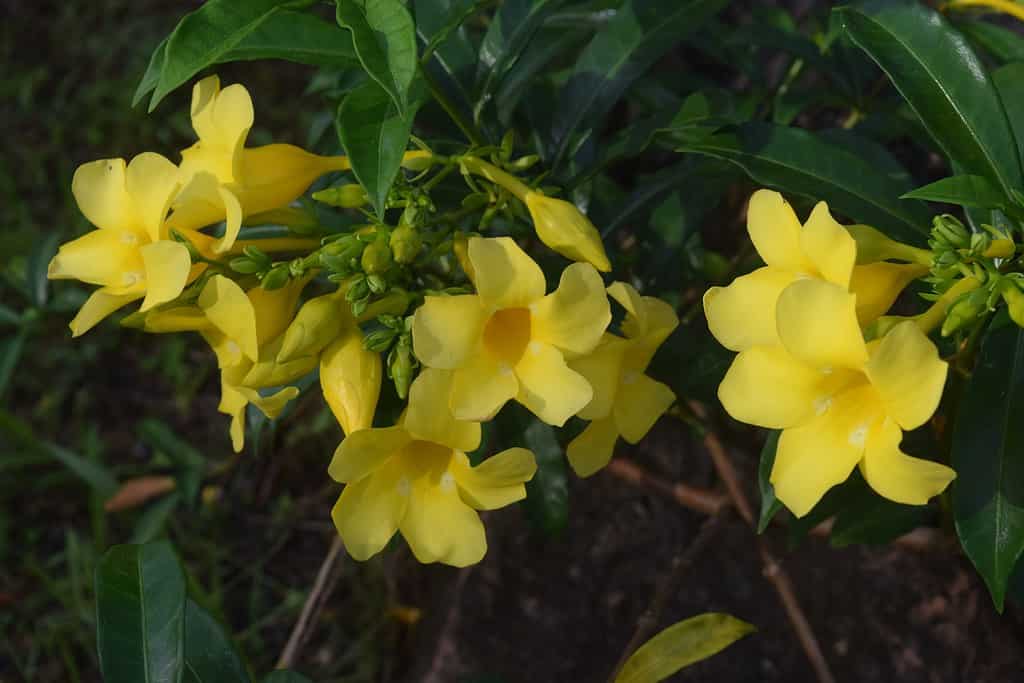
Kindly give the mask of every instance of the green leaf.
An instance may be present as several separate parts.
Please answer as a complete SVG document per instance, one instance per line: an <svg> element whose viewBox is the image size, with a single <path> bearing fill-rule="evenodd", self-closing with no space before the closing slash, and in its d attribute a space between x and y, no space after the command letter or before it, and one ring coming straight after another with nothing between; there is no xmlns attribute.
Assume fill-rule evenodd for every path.
<svg viewBox="0 0 1024 683"><path fill-rule="evenodd" d="M369 76L378 83L394 102L399 113L407 113L410 87L416 74L418 59L414 24L411 16L401 0L337 0L336 16L339 25L350 30L357 55Z"/></svg>
<svg viewBox="0 0 1024 683"><path fill-rule="evenodd" d="M580 56L566 85L556 109L553 138L557 150L553 157L555 166L581 142L602 119L630 84L666 52L727 4L726 0L626 0L606 26L595 36Z"/></svg>
<svg viewBox="0 0 1024 683"><path fill-rule="evenodd" d="M188 598L185 611L184 683L249 683L250 679L243 663L225 628L210 614L192 600Z"/></svg>
<svg viewBox="0 0 1024 683"><path fill-rule="evenodd" d="M95 584L97 607L97 639L101 669L105 683L178 683L182 680L185 632L185 579L179 562L169 543L160 542L143 545L117 545L107 551L97 565Z"/></svg>
<svg viewBox="0 0 1024 683"><path fill-rule="evenodd" d="M137 430L141 439L155 449L162 452L178 466L191 467L203 466L206 461L202 454L189 444L178 437L167 424L160 420L147 417L138 424Z"/></svg>
<svg viewBox="0 0 1024 683"><path fill-rule="evenodd" d="M51 231L35 244L27 259L25 278L26 290L29 294L30 299L34 306L43 307L47 302L49 290L48 265L57 251L61 235L58 231Z"/></svg>
<svg viewBox="0 0 1024 683"><path fill-rule="evenodd" d="M931 135L951 160L961 165L966 173L986 177L1007 196L1022 184L1022 171L1013 134L998 95L983 65L962 35L955 31L941 15L921 3L911 0L872 0L862 4L837 9L846 32L887 74Z"/></svg>
<svg viewBox="0 0 1024 683"><path fill-rule="evenodd" d="M992 74L993 82L1002 102L1015 137L1019 156L1024 160L1024 64L1020 63L1006 65L998 69Z"/></svg>
<svg viewBox="0 0 1024 683"><path fill-rule="evenodd" d="M460 109L465 110L467 117L471 111L472 87L477 55L477 50L462 24L480 10L484 0L416 0L414 4L417 35L426 45L423 51L424 68L428 69L453 95Z"/></svg>
<svg viewBox="0 0 1024 683"><path fill-rule="evenodd" d="M567 470L564 456L552 427L538 420L534 419L521 435L526 447L533 452L537 461L537 471L531 481L526 484L527 498L523 503L528 518L534 526L548 536L554 536L563 532L568 520L568 489Z"/></svg>
<svg viewBox="0 0 1024 683"><path fill-rule="evenodd" d="M1001 62L1015 62L1024 61L1024 38L1014 31L983 21L966 21L957 23L957 28L977 46L986 51Z"/></svg>
<svg viewBox="0 0 1024 683"><path fill-rule="evenodd" d="M784 506L776 497L773 486L770 481L771 472L774 465L778 442L782 431L776 430L770 430L760 455L758 471L758 485L761 502L757 531L759 535L765 531L773 518Z"/></svg>
<svg viewBox="0 0 1024 683"><path fill-rule="evenodd" d="M166 58L166 48L170 36L165 36L156 47L151 55L147 68L134 93L131 106L135 107L145 96L156 88L159 82Z"/></svg>
<svg viewBox="0 0 1024 683"><path fill-rule="evenodd" d="M336 127L341 144L349 157L353 172L367 193L378 215L383 217L388 194L400 169L401 161L410 137L415 108L407 108L404 117L397 109L391 96L375 82L369 80L344 98L339 108L336 120Z"/></svg>
<svg viewBox="0 0 1024 683"><path fill-rule="evenodd" d="M975 208L998 208L1004 206L1006 202L1005 198L985 177L974 175L957 175L934 182L904 194L902 198L953 204Z"/></svg>
<svg viewBox="0 0 1024 683"><path fill-rule="evenodd" d="M883 498L865 485L866 496L857 501L848 503L841 508L836 516L829 539L831 545L835 547L843 547L854 544L882 545L889 543L900 536L909 532L927 521L929 510L927 505L918 506L904 505Z"/></svg>
<svg viewBox="0 0 1024 683"><path fill-rule="evenodd" d="M615 679L615 683L656 683L664 680L686 667L715 655L736 641L756 630L754 626L723 613L707 613L678 622L665 629L646 642L631 655Z"/></svg>
<svg viewBox="0 0 1024 683"><path fill-rule="evenodd" d="M181 502L182 495L179 491L175 491L148 504L145 509L136 521L131 539L132 543L147 543L156 539L163 533L167 522L171 515Z"/></svg>
<svg viewBox="0 0 1024 683"><path fill-rule="evenodd" d="M901 182L882 170L874 157L885 152L875 149L870 155L857 153L849 143L840 144L804 130L756 122L740 125L734 132L718 134L703 140L683 145L679 150L698 153L729 161L740 167L757 183L786 192L826 201L833 211L857 222L871 225L905 241L922 242L930 227L930 212L925 205L915 201L900 200L899 195L914 188L907 182Z"/></svg>
<svg viewBox="0 0 1024 683"><path fill-rule="evenodd" d="M22 328L13 334L0 340L0 399L5 394L14 370L20 360L28 333L26 329Z"/></svg>
<svg viewBox="0 0 1024 683"><path fill-rule="evenodd" d="M1024 412L1024 331L1003 316L997 318L984 337L975 369L962 398L954 429L951 463L958 474L953 487L953 507L957 532L964 550L986 582L997 609L1002 610L1008 578L1024 549L1024 422L1019 418Z"/></svg>
<svg viewBox="0 0 1024 683"><path fill-rule="evenodd" d="M312 683L309 679L294 671L283 670L279 670L271 673L262 679L262 683Z"/></svg>

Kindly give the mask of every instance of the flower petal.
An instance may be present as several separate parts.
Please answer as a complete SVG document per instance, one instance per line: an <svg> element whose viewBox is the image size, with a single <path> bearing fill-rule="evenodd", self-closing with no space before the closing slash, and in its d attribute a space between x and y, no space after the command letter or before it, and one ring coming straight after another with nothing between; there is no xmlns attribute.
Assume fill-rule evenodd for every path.
<svg viewBox="0 0 1024 683"><path fill-rule="evenodd" d="M613 418L609 417L593 421L575 438L569 444L566 451L567 457L571 466L577 475L581 477L590 477L609 463L614 453L614 447L619 437L619 433Z"/></svg>
<svg viewBox="0 0 1024 683"><path fill-rule="evenodd" d="M642 297L630 284L615 281L608 289L609 295L616 299L627 311L628 315L622 323L622 331L628 338L637 340L642 346L644 352L642 356L646 358L640 370L644 369L657 349L672 332L678 327L679 319L674 308L666 302L654 297Z"/></svg>
<svg viewBox="0 0 1024 683"><path fill-rule="evenodd" d="M804 256L800 244L801 225L793 209L780 193L763 189L754 193L749 200L747 219L748 232L756 250L767 265L791 271L808 271L810 265Z"/></svg>
<svg viewBox="0 0 1024 683"><path fill-rule="evenodd" d="M248 290L246 294L252 304L254 310L257 340L259 345L264 345L280 336L294 319L295 313L302 290L309 281L309 276L298 279L292 279L282 288L267 290L260 286Z"/></svg>
<svg viewBox="0 0 1024 683"><path fill-rule="evenodd" d="M898 448L903 434L894 421L886 420L872 431L863 460L860 464L862 474L869 485L878 493L889 500L910 505L924 505L933 497L944 491L956 475L954 470L940 463L908 456Z"/></svg>
<svg viewBox="0 0 1024 683"><path fill-rule="evenodd" d="M856 308L859 324L866 326L888 311L904 288L912 281L928 272L928 267L915 264L902 264L882 262L853 267L849 288L857 297Z"/></svg>
<svg viewBox="0 0 1024 683"><path fill-rule="evenodd" d="M413 437L403 428L396 426L386 428L364 429L353 432L344 438L337 448L328 467L328 475L336 481L343 483L355 482L371 474L413 441Z"/></svg>
<svg viewBox="0 0 1024 683"><path fill-rule="evenodd" d="M450 466L450 470L454 477L462 497L467 504L478 510L494 510L508 505L526 497L525 483L533 477L536 471L536 463L533 453L523 448L511 448L491 456L475 467L471 467L468 459L464 454L456 453Z"/></svg>
<svg viewBox="0 0 1024 683"><path fill-rule="evenodd" d="M633 444L639 442L647 433L658 419L669 409L676 399L674 392L666 385L651 378L637 371L627 371L623 376L613 410L616 427L626 441Z"/></svg>
<svg viewBox="0 0 1024 683"><path fill-rule="evenodd" d="M237 152L241 150L254 120L254 111L251 96L242 84L234 84L220 91L217 76L211 76L197 83L193 90L192 111L192 123L197 135L203 144Z"/></svg>
<svg viewBox="0 0 1024 683"><path fill-rule="evenodd" d="M462 366L477 349L486 319L480 298L474 294L454 296L426 296L423 305L416 310L413 320L412 336L415 355L425 366L443 369L453 369Z"/></svg>
<svg viewBox="0 0 1024 683"><path fill-rule="evenodd" d="M476 289L485 307L491 310L522 307L527 307L544 296L546 285L541 268L509 237L487 238L472 237L468 244L468 255L474 271Z"/></svg>
<svg viewBox="0 0 1024 683"><path fill-rule="evenodd" d="M332 518L349 554L356 560L363 561L380 552L391 539L406 515L409 503L409 485L399 459L394 459L367 477L346 485L332 511Z"/></svg>
<svg viewBox="0 0 1024 683"><path fill-rule="evenodd" d="M133 201L139 221L138 229L142 230L153 243L166 237L162 228L170 206L179 188L179 168L160 154L145 152L134 157L128 165L126 173L126 188Z"/></svg>
<svg viewBox="0 0 1024 683"><path fill-rule="evenodd" d="M380 354L364 349L362 332L357 327L347 331L325 349L320 359L320 382L323 395L345 434L349 435L371 427L379 398L383 372Z"/></svg>
<svg viewBox="0 0 1024 683"><path fill-rule="evenodd" d="M407 512L400 524L400 530L417 560L423 563L440 562L461 568L479 562L486 553L487 545L484 527L477 513L462 500L452 474L447 469L439 474L433 471L416 479L413 483Z"/></svg>
<svg viewBox="0 0 1024 683"><path fill-rule="evenodd" d="M622 371L624 354L632 342L607 333L600 344L591 354L569 361L569 367L583 376L591 385L593 392L592 400L578 413L579 417L586 420L595 420L608 416L616 399Z"/></svg>
<svg viewBox="0 0 1024 683"><path fill-rule="evenodd" d="M874 347L865 370L871 382L883 400L887 413L902 428L908 430L914 429L925 423L935 411L941 398L949 365L940 359L936 347L912 320L901 323L888 332L878 345Z"/></svg>
<svg viewBox="0 0 1024 683"><path fill-rule="evenodd" d="M48 279L74 279L91 284L119 287L131 284L130 280L141 280L145 271L140 257L137 236L130 232L117 232L113 230L93 230L78 238L62 245L48 266Z"/></svg>
<svg viewBox="0 0 1024 683"><path fill-rule="evenodd" d="M530 342L515 369L515 374L519 381L517 400L543 421L554 426L563 426L566 421L585 407L593 397L593 389L583 376L569 368L564 359L562 353L552 346L534 340Z"/></svg>
<svg viewBox="0 0 1024 683"><path fill-rule="evenodd" d="M736 279L727 287L712 287L703 296L703 306L711 333L725 347L734 351L740 351L753 346L778 344L776 316L776 305L781 292L797 278L793 272L773 267L764 267Z"/></svg>
<svg viewBox="0 0 1024 683"><path fill-rule="evenodd" d="M213 244L213 250L215 254L223 254L232 248L239 234L243 217L243 209L237 197L229 190L223 186L218 186L217 193L224 210L225 231L223 236Z"/></svg>
<svg viewBox="0 0 1024 683"><path fill-rule="evenodd" d="M479 447L481 439L481 428L479 423L454 419L449 404L453 381L453 372L428 368L424 368L410 387L408 406L401 424L418 439L445 445L458 451L469 452Z"/></svg>
<svg viewBox="0 0 1024 683"><path fill-rule="evenodd" d="M72 182L72 192L80 210L91 223L101 229L138 234L141 228L134 204L127 190L126 181L126 162L122 159L103 159L81 165L75 171Z"/></svg>
<svg viewBox="0 0 1024 683"><path fill-rule="evenodd" d="M856 297L834 283L813 279L802 279L788 286L779 297L776 309L777 327L779 338L787 351L799 360L821 368L838 368L861 369L867 360L867 351L856 315Z"/></svg>
<svg viewBox="0 0 1024 683"><path fill-rule="evenodd" d="M511 368L503 367L486 353L478 352L470 355L465 365L453 372L451 393L449 399L449 406L456 420L480 422L490 420L507 401L515 397L519 390L519 382Z"/></svg>
<svg viewBox="0 0 1024 683"><path fill-rule="evenodd" d="M198 300L198 305L205 313L210 323L230 340L239 346L242 353L253 362L258 362L258 347L256 331L256 317L253 305L246 293L233 281L223 276L215 275L205 285Z"/></svg>
<svg viewBox="0 0 1024 683"><path fill-rule="evenodd" d="M143 297L143 292L141 288L135 293L112 294L103 288L92 293L69 324L73 337L81 336L109 315L129 303Z"/></svg>
<svg viewBox="0 0 1024 683"><path fill-rule="evenodd" d="M172 205L173 210L167 221L167 228L183 232L194 230L217 223L226 219L228 211L225 201L230 192L222 193L222 187L217 177L210 172L197 172L189 179L175 199ZM214 246L221 242L208 237Z"/></svg>
<svg viewBox="0 0 1024 683"><path fill-rule="evenodd" d="M612 269L604 248L600 234L591 221L572 204L564 200L545 196L537 192L529 191L523 199L534 223L537 235L546 246L572 260L590 263L599 270L607 273Z"/></svg>
<svg viewBox="0 0 1024 683"><path fill-rule="evenodd" d="M823 278L844 288L848 288L852 269L856 260L856 243L852 236L832 217L825 202L819 202L814 208L800 234L801 249Z"/></svg>
<svg viewBox="0 0 1024 683"><path fill-rule="evenodd" d="M302 195L318 177L333 170L343 170L350 167L346 157L326 157L313 154L296 146L287 144L273 144L242 150L240 155L242 171L241 176L244 180L241 190L241 202L247 214L254 214L286 206Z"/></svg>
<svg viewBox="0 0 1024 683"><path fill-rule="evenodd" d="M140 308L144 312L155 306L172 300L179 296L187 283L192 264L188 248L181 243L168 240L163 240L142 246L139 251L144 265L146 281L146 296Z"/></svg>
<svg viewBox="0 0 1024 683"><path fill-rule="evenodd" d="M573 354L582 356L595 348L611 320L611 313L603 281L592 265L584 263L577 263L569 266L563 271L558 288L530 306L533 338Z"/></svg>

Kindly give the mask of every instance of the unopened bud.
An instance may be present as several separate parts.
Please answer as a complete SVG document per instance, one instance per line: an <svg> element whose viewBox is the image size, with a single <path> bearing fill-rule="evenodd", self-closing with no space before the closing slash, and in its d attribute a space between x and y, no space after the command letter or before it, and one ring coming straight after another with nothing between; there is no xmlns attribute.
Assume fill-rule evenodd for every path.
<svg viewBox="0 0 1024 683"><path fill-rule="evenodd" d="M325 189L313 193L312 198L317 201L331 206L343 208L359 208L365 205L368 201L368 197L366 192L360 184L346 184Z"/></svg>
<svg viewBox="0 0 1024 683"><path fill-rule="evenodd" d="M940 242L943 242L954 248L967 248L970 243L970 233L962 223L955 217L948 214L943 214L933 218L933 229L932 233L933 237Z"/></svg>
<svg viewBox="0 0 1024 683"><path fill-rule="evenodd" d="M967 326L976 320L978 316L986 310L986 301L989 295L986 288L977 288L964 295L950 307L942 326L941 331L942 336L948 336L954 332Z"/></svg>
<svg viewBox="0 0 1024 683"><path fill-rule="evenodd" d="M406 224L400 226L392 232L389 243L394 260L400 264L408 264L413 262L417 257L422 247L422 240L417 229L411 225Z"/></svg>
<svg viewBox="0 0 1024 683"><path fill-rule="evenodd" d="M361 265L364 272L368 274L377 274L385 272L392 266L392 253L387 239L378 239L367 245L362 254L361 261Z"/></svg>
<svg viewBox="0 0 1024 683"><path fill-rule="evenodd" d="M403 337L388 356L388 373L394 383L398 396L403 400L407 398L409 388L414 377L415 365L411 350L411 345L406 337Z"/></svg>
<svg viewBox="0 0 1024 683"><path fill-rule="evenodd" d="M1002 296L1007 305L1008 313L1011 319L1019 326L1024 327L1024 293L1015 284L1011 284L1002 291Z"/></svg>
<svg viewBox="0 0 1024 683"><path fill-rule="evenodd" d="M261 284L263 289L267 291L271 291L279 289L285 286L291 278L289 268L287 264L281 264L272 268L262 279Z"/></svg>
<svg viewBox="0 0 1024 683"><path fill-rule="evenodd" d="M427 170L434 162L433 156L431 152L424 150L413 150L405 153L402 160L401 165L405 169L416 172Z"/></svg>

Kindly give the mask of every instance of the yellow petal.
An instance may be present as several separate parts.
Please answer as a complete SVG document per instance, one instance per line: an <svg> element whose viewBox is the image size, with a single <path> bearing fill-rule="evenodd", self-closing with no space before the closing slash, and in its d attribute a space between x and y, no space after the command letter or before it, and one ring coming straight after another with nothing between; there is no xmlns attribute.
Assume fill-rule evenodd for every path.
<svg viewBox="0 0 1024 683"><path fill-rule="evenodd" d="M831 215L825 202L818 202L800 233L800 242L802 250L806 256L825 280L835 283L845 289L849 287L850 277L856 258L856 243L850 235Z"/></svg>
<svg viewBox="0 0 1024 683"><path fill-rule="evenodd" d="M628 338L637 340L646 353L646 360L640 369L644 369L656 350L678 326L679 320L674 308L666 302L654 297L642 297L630 284L615 281L608 289L608 293L627 310L627 317L622 323L622 331Z"/></svg>
<svg viewBox="0 0 1024 683"><path fill-rule="evenodd" d="M519 383L512 368L504 367L486 353L474 353L469 356L464 366L454 371L452 379L452 387L448 405L456 419L479 422L490 420L507 401L515 397L519 390Z"/></svg>
<svg viewBox="0 0 1024 683"><path fill-rule="evenodd" d="M468 458L462 453L455 454L450 465L450 471L454 477L462 497L467 504L478 510L491 510L501 508L526 497L525 483L533 477L536 471L536 462L534 456L529 450L522 448L511 448L491 456L475 467L471 467Z"/></svg>
<svg viewBox="0 0 1024 683"><path fill-rule="evenodd" d="M258 349L255 311L252 303L244 291L233 281L223 276L215 275L205 285L198 300L198 305L205 313L210 323L223 333L227 339L236 344L244 355L254 362L258 361Z"/></svg>
<svg viewBox="0 0 1024 683"><path fill-rule="evenodd" d="M168 239L141 246L140 252L144 265L146 276L146 296L139 311L146 311L155 306L172 300L179 296L187 283L192 264L188 249L182 244Z"/></svg>
<svg viewBox="0 0 1024 683"><path fill-rule="evenodd" d="M558 288L531 306L532 337L574 355L583 355L594 349L611 320L610 309L603 282L593 266L583 263L578 263L569 266L563 271Z"/></svg>
<svg viewBox="0 0 1024 683"><path fill-rule="evenodd" d="M238 453L242 451L244 447L245 423L245 414L248 401L244 394L224 378L222 372L222 392L218 410L230 416L231 420L229 428L229 434L234 452Z"/></svg>
<svg viewBox="0 0 1024 683"><path fill-rule="evenodd" d="M398 459L393 459L367 477L346 485L332 512L332 518L348 552L354 559L361 561L366 560L382 550L394 535L408 508L410 485Z"/></svg>
<svg viewBox="0 0 1024 683"><path fill-rule="evenodd" d="M371 474L413 441L413 437L402 427L395 426L387 428L363 429L352 432L344 438L337 448L328 468L328 475L336 481L343 483L355 482Z"/></svg>
<svg viewBox="0 0 1024 683"><path fill-rule="evenodd" d="M373 422L382 383L382 362L379 354L364 348L361 330L355 327L328 346L321 356L320 381L323 395L346 435L369 428Z"/></svg>
<svg viewBox="0 0 1024 683"><path fill-rule="evenodd" d="M837 396L824 412L801 426L785 429L780 436L774 465L770 478L778 498L796 517L802 517L812 509L830 488L846 480L863 456L870 431L880 418L880 407L869 386L863 385Z"/></svg>
<svg viewBox="0 0 1024 683"><path fill-rule="evenodd" d="M257 408L269 419L276 419L281 413L287 404L289 402L298 396L300 392L297 387L286 387L272 394L265 396L261 395L258 391L244 387L239 387L239 391Z"/></svg>
<svg viewBox="0 0 1024 683"><path fill-rule="evenodd" d="M636 371L627 371L623 376L613 411L616 427L626 441L633 444L637 443L644 437L654 424L671 406L675 401L675 394L668 386Z"/></svg>
<svg viewBox="0 0 1024 683"><path fill-rule="evenodd" d="M541 241L551 249L575 261L587 262L600 271L609 272L611 267L603 246L600 234L590 220L585 216L572 204L564 200L548 197L532 191L525 194L524 201L534 223L536 232Z"/></svg>
<svg viewBox="0 0 1024 683"><path fill-rule="evenodd" d="M955 471L940 463L908 456L898 448L903 434L894 421L886 420L872 431L861 466L861 471L869 485L882 496L896 502L911 505L925 505L928 500L942 492L956 476Z"/></svg>
<svg viewBox="0 0 1024 683"><path fill-rule="evenodd" d="M479 562L485 554L487 546L485 532L478 515L460 496L453 476L447 469L442 472L433 471L416 479L412 485L408 509L399 526L401 532L417 560L423 563L440 562L461 568Z"/></svg>
<svg viewBox="0 0 1024 683"><path fill-rule="evenodd" d="M280 349L282 338L280 337L270 344L260 348L260 360L250 368L241 381L242 385L251 388L262 388L280 386L294 381L314 371L318 364L319 358L315 356L305 356L284 363L277 361L277 355Z"/></svg>
<svg viewBox="0 0 1024 683"><path fill-rule="evenodd" d="M479 447L481 439L481 428L479 423L454 419L449 404L453 380L453 372L428 368L424 368L410 387L408 406L401 424L417 438L447 446L458 451L472 451Z"/></svg>
<svg viewBox="0 0 1024 683"><path fill-rule="evenodd" d="M260 345L266 344L283 333L294 318L295 313L302 290L309 281L308 276L303 278L290 280L284 287L267 291L261 286L251 289L246 293L254 309L257 339Z"/></svg>
<svg viewBox="0 0 1024 683"><path fill-rule="evenodd" d="M219 91L219 82L214 75L197 83L193 90L192 113L193 128L204 145L211 145L236 152L240 152L254 120L254 112L251 98L247 90L240 84L234 84Z"/></svg>
<svg viewBox="0 0 1024 683"><path fill-rule="evenodd" d="M485 307L491 311L500 309L526 307L544 296L546 284L541 268L509 237L487 238L474 237L469 240L468 253L475 275L476 289Z"/></svg>
<svg viewBox="0 0 1024 683"><path fill-rule="evenodd" d="M225 232L223 236L213 244L214 254L224 254L232 248L239 234L243 217L242 208L236 196L229 189L219 185L217 189L219 199L224 209Z"/></svg>
<svg viewBox="0 0 1024 683"><path fill-rule="evenodd" d="M801 225L789 203L777 192L762 189L752 194L748 207L747 222L748 232L756 250L767 265L786 270L806 272L810 270L810 264L803 254L800 244Z"/></svg>
<svg viewBox="0 0 1024 683"><path fill-rule="evenodd" d="M163 230L163 224L170 206L179 188L179 168L160 154L148 152L137 155L128 165L126 175L126 188L134 203L139 220L139 227L153 243L166 237Z"/></svg>
<svg viewBox="0 0 1024 683"><path fill-rule="evenodd" d="M474 295L454 296L427 296L422 306L416 310L413 321L412 335L415 354L425 366L443 369L453 369L462 366L476 350L486 319L479 297Z"/></svg>
<svg viewBox="0 0 1024 683"><path fill-rule="evenodd" d="M62 245L48 266L48 278L53 279L74 279L91 284L119 287L144 278L144 269L139 250L139 243L136 235L130 232L117 232L113 230L93 230L78 238Z"/></svg>
<svg viewBox="0 0 1024 683"><path fill-rule="evenodd" d="M922 276L928 272L928 267L920 265L879 262L854 267L850 283L850 291L856 295L857 299L856 307L858 319L861 326L866 326L887 312L905 287L915 279Z"/></svg>
<svg viewBox="0 0 1024 683"><path fill-rule="evenodd" d="M188 331L199 331L209 328L211 324L202 310L194 306L177 306L166 310L150 311L145 317L143 328L146 332L155 333L168 333Z"/></svg>
<svg viewBox="0 0 1024 683"><path fill-rule="evenodd" d="M913 321L906 321L893 328L873 350L865 370L871 382L883 400L887 414L903 429L910 430L918 427L928 420L937 408L945 383L948 365L939 358L937 349Z"/></svg>
<svg viewBox="0 0 1024 683"><path fill-rule="evenodd" d="M782 291L796 279L794 272L771 267L764 267L736 279L727 287L712 287L703 296L703 306L711 333L725 347L734 351L740 351L753 346L778 344L776 316L776 303Z"/></svg>
<svg viewBox="0 0 1024 683"><path fill-rule="evenodd" d="M201 172L193 175L184 186L173 202L173 211L167 221L167 227L184 233L217 223L226 219L229 212L225 202L233 203L232 211L236 208L237 204L230 192L224 191L216 176L208 172ZM211 244L216 245L220 242L215 240Z"/></svg>
<svg viewBox="0 0 1024 683"><path fill-rule="evenodd" d="M566 454L571 466L578 476L583 477L591 476L609 463L613 455L614 449L619 435L614 418L609 417L593 421L575 438L568 445Z"/></svg>
<svg viewBox="0 0 1024 683"><path fill-rule="evenodd" d="M788 352L799 360L820 368L838 368L861 369L867 360L867 352L856 314L856 297L834 283L813 279L802 279L788 286L779 297L776 310L777 327L780 340Z"/></svg>
<svg viewBox="0 0 1024 683"><path fill-rule="evenodd" d="M304 303L284 333L277 361L285 362L305 356L316 355L346 330L354 328L351 309L337 293L333 293L313 298Z"/></svg>
<svg viewBox="0 0 1024 683"><path fill-rule="evenodd" d="M578 413L579 417L586 420L595 420L608 416L616 399L623 366L623 356L631 342L607 333L600 344L592 353L569 362L570 368L583 376L591 385L593 392L592 400Z"/></svg>
<svg viewBox="0 0 1024 683"><path fill-rule="evenodd" d="M564 359L562 353L552 346L534 340L528 344L525 352L515 368L515 374L519 381L517 400L544 422L557 426L563 426L566 421L581 410L591 401L593 394L591 386L583 376L569 368Z"/></svg>
<svg viewBox="0 0 1024 683"><path fill-rule="evenodd" d="M286 206L302 195L317 178L331 171L344 169L350 166L346 157L325 157L313 154L293 145L283 144L273 144L255 148L245 149L241 152L241 177L243 181L241 189L241 202L246 214L253 214Z"/></svg>
<svg viewBox="0 0 1024 683"><path fill-rule="evenodd" d="M73 337L77 337L85 333L113 312L143 296L141 289L136 293L120 294L111 294L104 288L93 292L83 305L69 325Z"/></svg>
<svg viewBox="0 0 1024 683"><path fill-rule="evenodd" d="M79 208L88 220L98 228L120 232L139 233L140 221L136 213L134 203L128 193L126 183L126 165L124 159L103 159L81 165L75 171L72 182L72 191Z"/></svg>

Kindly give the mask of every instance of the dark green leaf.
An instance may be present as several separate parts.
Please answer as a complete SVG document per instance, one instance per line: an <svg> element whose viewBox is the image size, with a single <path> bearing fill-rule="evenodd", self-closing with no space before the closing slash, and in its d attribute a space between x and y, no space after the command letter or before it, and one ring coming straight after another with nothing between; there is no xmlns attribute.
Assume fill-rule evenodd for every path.
<svg viewBox="0 0 1024 683"><path fill-rule="evenodd" d="M48 266L54 255L56 254L61 235L58 231L49 231L36 244L30 253L27 260L25 278L26 291L29 293L31 302L37 307L43 307L47 301L49 289Z"/></svg>
<svg viewBox="0 0 1024 683"><path fill-rule="evenodd" d="M409 98L409 90L415 76L418 62L414 22L404 4L399 0L337 0L337 21L339 25L350 30L357 55L370 77L377 82L394 102L399 113L407 113Z"/></svg>
<svg viewBox="0 0 1024 683"><path fill-rule="evenodd" d="M1008 116L1016 141L1018 153L1021 159L1024 159L1024 64L1020 63L1006 65L996 70L992 76L994 84Z"/></svg>
<svg viewBox="0 0 1024 683"><path fill-rule="evenodd" d="M201 453L189 444L178 437L165 422L157 419L148 418L141 421L138 425L137 430L141 439L155 449L161 451L177 465L189 467L201 466L205 464L205 460Z"/></svg>
<svg viewBox="0 0 1024 683"><path fill-rule="evenodd" d="M184 683L249 683L250 679L243 663L228 634L220 623L210 614L192 600L188 598L185 613Z"/></svg>
<svg viewBox="0 0 1024 683"><path fill-rule="evenodd" d="M22 317L19 313L7 306L0 304L0 325L15 326L21 325Z"/></svg>
<svg viewBox="0 0 1024 683"><path fill-rule="evenodd" d="M904 240L920 242L930 227L930 213L925 205L911 200L899 200L899 195L913 188L906 183L894 182L890 175L880 174L875 158L857 154L850 144L838 144L804 130L754 122L739 126L735 132L715 135L705 140L685 145L680 149L727 160L739 166L756 182L785 192L799 194L815 200L826 200L832 210L856 222L871 225Z"/></svg>
<svg viewBox="0 0 1024 683"><path fill-rule="evenodd" d="M309 679L294 671L283 670L279 670L271 673L262 679L262 683L312 683Z"/></svg>
<svg viewBox="0 0 1024 683"><path fill-rule="evenodd" d="M988 52L1000 62L1017 62L1024 61L1024 37L1014 31L983 21L966 21L957 23L957 28L977 46Z"/></svg>
<svg viewBox="0 0 1024 683"><path fill-rule="evenodd" d="M776 498L773 486L770 481L770 476L774 464L778 441L781 432L777 430L770 430L762 450L759 461L758 474L758 485L761 502L757 531L759 534L764 532L776 514L783 508L783 504Z"/></svg>
<svg viewBox="0 0 1024 683"><path fill-rule="evenodd" d="M95 585L97 605L97 639L101 668L105 683L178 683L182 680L184 644L185 582L180 564L169 543L159 542L145 545L117 545L107 551L97 565Z"/></svg>
<svg viewBox="0 0 1024 683"><path fill-rule="evenodd" d="M985 177L973 175L960 175L942 179L904 194L902 198L953 204L976 208L997 208L1005 205L1005 198Z"/></svg>
<svg viewBox="0 0 1024 683"><path fill-rule="evenodd" d="M1014 138L998 95L983 65L964 38L950 26L942 16L923 4L912 0L871 0L865 3L837 9L847 33L889 76L893 83L914 110L927 130L951 160L960 164L966 173L984 176L1006 195L1022 185L1022 173Z"/></svg>
<svg viewBox="0 0 1024 683"><path fill-rule="evenodd" d="M1024 412L1024 331L1004 317L997 319L984 337L975 369L961 400L953 435L952 464L957 473L952 493L956 528L964 550L986 582L997 608L1002 611L1008 578L1024 549L1024 422L1019 418Z"/></svg>
<svg viewBox="0 0 1024 683"><path fill-rule="evenodd" d="M438 80L467 116L471 113L472 87L476 62L476 49L462 24L480 9L483 0L418 0L414 3L417 34L426 45L424 49L424 67Z"/></svg>
<svg viewBox="0 0 1024 683"><path fill-rule="evenodd" d="M926 506L916 506L904 505L890 501L869 490L869 495L857 503L847 504L837 513L829 540L834 547L843 547L854 544L882 545L889 543L900 536L909 532L927 521L930 509Z"/></svg>
<svg viewBox="0 0 1024 683"><path fill-rule="evenodd" d="M165 36L156 47L151 55L147 68L135 91L132 101L132 107L137 106L140 101L157 87L162 73L166 57L166 47L170 36Z"/></svg>
<svg viewBox="0 0 1024 683"><path fill-rule="evenodd" d="M415 108L407 107L405 116L400 114L391 97L375 81L368 81L345 97L338 110L336 125L340 141L351 162L353 172L366 191L379 216L383 216L388 193L398 173L403 155L410 137Z"/></svg>
<svg viewBox="0 0 1024 683"><path fill-rule="evenodd" d="M14 370L20 360L28 332L23 328L0 341L0 399L5 394Z"/></svg>
<svg viewBox="0 0 1024 683"><path fill-rule="evenodd" d="M580 143L601 120L630 84L655 61L687 35L697 30L703 22L728 3L724 0L629 0L621 6L605 28L598 33L584 50L577 62L556 108L553 138L557 150L554 156L555 166Z"/></svg>
<svg viewBox="0 0 1024 683"><path fill-rule="evenodd" d="M180 492L174 492L149 503L136 521L131 539L132 543L147 543L154 540L163 534L166 524L171 515L181 502L182 496Z"/></svg>
<svg viewBox="0 0 1024 683"><path fill-rule="evenodd" d="M537 461L537 471L531 481L526 484L527 498L523 503L528 517L534 526L548 536L553 536L562 532L568 521L568 493L567 470L564 457L553 428L535 418L522 435L525 447L533 452Z"/></svg>

